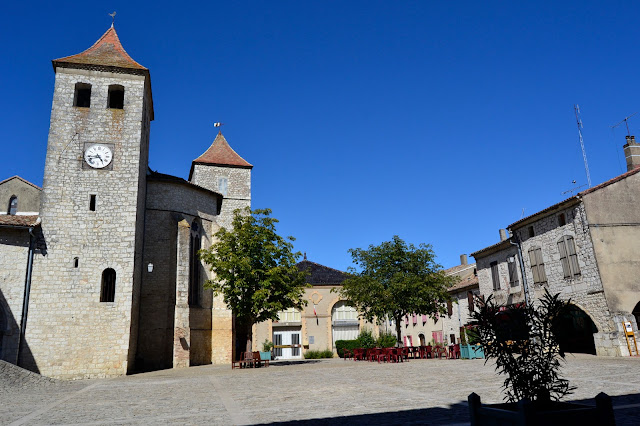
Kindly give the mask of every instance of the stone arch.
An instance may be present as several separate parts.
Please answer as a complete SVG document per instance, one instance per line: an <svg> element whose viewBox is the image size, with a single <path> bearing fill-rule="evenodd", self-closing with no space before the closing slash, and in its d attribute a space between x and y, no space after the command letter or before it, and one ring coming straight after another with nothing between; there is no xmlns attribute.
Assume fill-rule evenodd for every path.
<svg viewBox="0 0 640 426"><path fill-rule="evenodd" d="M596 354L594 336L600 329L592 317L587 311L577 304L571 302L569 306L569 311L560 319L557 335L558 341L562 350L566 352Z"/></svg>
<svg viewBox="0 0 640 426"><path fill-rule="evenodd" d="M632 311L632 314L635 318L636 322L636 326L637 328L640 324L640 300L635 306Z"/></svg>

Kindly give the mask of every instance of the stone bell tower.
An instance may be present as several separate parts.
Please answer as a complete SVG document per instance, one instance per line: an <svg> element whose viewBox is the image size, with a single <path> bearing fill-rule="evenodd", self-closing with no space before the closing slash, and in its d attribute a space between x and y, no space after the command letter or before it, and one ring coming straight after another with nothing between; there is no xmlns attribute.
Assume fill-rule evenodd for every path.
<svg viewBox="0 0 640 426"><path fill-rule="evenodd" d="M132 59L123 48L112 25L93 46L79 54L54 60L55 83L45 168L41 214L43 234L47 245L47 256L39 256L34 266L29 316L25 340L28 350L22 352L20 364L48 376L68 378L77 377L102 377L126 374L132 367L136 349L139 293L141 276L146 180L148 165L149 133L153 112L149 70Z"/></svg>

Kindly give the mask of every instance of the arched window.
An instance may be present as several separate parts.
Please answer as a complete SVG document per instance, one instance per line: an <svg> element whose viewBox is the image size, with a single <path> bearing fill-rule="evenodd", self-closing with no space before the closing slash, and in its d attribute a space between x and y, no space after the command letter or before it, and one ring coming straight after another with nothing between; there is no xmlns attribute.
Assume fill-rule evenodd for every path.
<svg viewBox="0 0 640 426"><path fill-rule="evenodd" d="M359 332L358 311L353 307L348 305L346 301L339 301L334 306L332 310L332 324L333 346L335 350L335 342L338 340L352 340L358 338Z"/></svg>
<svg viewBox="0 0 640 426"><path fill-rule="evenodd" d="M113 109L123 109L124 103L124 87L121 85L110 85L108 89L108 102L107 107Z"/></svg>
<svg viewBox="0 0 640 426"><path fill-rule="evenodd" d="M17 213L18 205L18 200L17 196L13 195L10 199L7 211L7 214L11 215L15 215Z"/></svg>
<svg viewBox="0 0 640 426"><path fill-rule="evenodd" d="M198 253L201 247L200 227L195 219L191 226L190 247L190 254L189 297L189 306L200 306L200 291L201 287L200 282L200 271L201 265Z"/></svg>
<svg viewBox="0 0 640 426"><path fill-rule="evenodd" d="M83 107L88 108L90 107L91 93L91 84L83 83L75 83L74 102L74 107Z"/></svg>
<svg viewBox="0 0 640 426"><path fill-rule="evenodd" d="M113 268L108 268L103 271L102 275L102 279L101 292L100 302L114 302L115 298L116 272Z"/></svg>
<svg viewBox="0 0 640 426"><path fill-rule="evenodd" d="M564 274L564 278L571 278L580 275L580 271L573 236L565 235L558 240L557 245L559 250L561 262Z"/></svg>

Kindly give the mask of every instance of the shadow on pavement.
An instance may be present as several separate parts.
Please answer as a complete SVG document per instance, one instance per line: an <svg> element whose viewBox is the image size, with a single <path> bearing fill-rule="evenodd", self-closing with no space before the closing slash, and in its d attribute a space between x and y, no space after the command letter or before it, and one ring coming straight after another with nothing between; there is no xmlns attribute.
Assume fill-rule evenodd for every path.
<svg viewBox="0 0 640 426"><path fill-rule="evenodd" d="M274 367L283 366L296 365L309 364L323 362L320 360L284 360L282 361L271 361L269 365Z"/></svg>
<svg viewBox="0 0 640 426"><path fill-rule="evenodd" d="M409 424L434 425L469 425L469 419L468 406L466 401L451 405L447 408L437 407L399 411L393 411L369 414L355 415L269 423L273 425L331 425L338 424L361 425L386 425ZM640 393L636 393L611 397L617 426L635 426L640 424L638 410L640 410ZM567 401L589 405L595 405L595 399L567 399Z"/></svg>

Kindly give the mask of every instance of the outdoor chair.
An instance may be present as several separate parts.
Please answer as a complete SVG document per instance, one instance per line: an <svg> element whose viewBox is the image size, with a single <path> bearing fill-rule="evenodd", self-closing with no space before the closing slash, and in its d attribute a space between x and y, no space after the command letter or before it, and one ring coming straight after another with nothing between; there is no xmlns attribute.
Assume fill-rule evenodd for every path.
<svg viewBox="0 0 640 426"><path fill-rule="evenodd" d="M460 344L454 344L453 347L453 359L460 359L461 355L461 353Z"/></svg>
<svg viewBox="0 0 640 426"><path fill-rule="evenodd" d="M343 349L343 360L352 359L353 357L354 356L352 351L348 349L344 348L346 349Z"/></svg>
<svg viewBox="0 0 640 426"><path fill-rule="evenodd" d="M359 348L358 349L354 349L354 355L353 357L354 361L361 360L365 359L365 349Z"/></svg>
<svg viewBox="0 0 640 426"><path fill-rule="evenodd" d="M424 350L425 358L433 358L433 352L432 354L433 347L430 345L429 345L425 347L424 346Z"/></svg>

